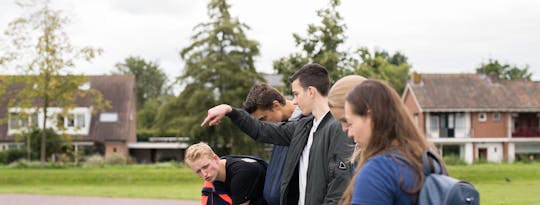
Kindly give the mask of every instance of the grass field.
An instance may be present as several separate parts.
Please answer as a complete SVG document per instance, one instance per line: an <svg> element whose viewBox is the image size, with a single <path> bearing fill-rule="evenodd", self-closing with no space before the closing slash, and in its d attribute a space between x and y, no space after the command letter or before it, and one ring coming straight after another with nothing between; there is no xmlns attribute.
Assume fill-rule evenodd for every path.
<svg viewBox="0 0 540 205"><path fill-rule="evenodd" d="M181 199L190 199L195 200L199 198L202 181L187 168L143 166L127 166L125 167L90 168L42 169L17 169L0 167L0 193L15 193L38 194L95 196L146 198ZM540 163L532 164L486 164L467 166L450 166L449 171L452 176L469 181L475 185L481 194L481 204L540 204ZM510 181L505 180L506 176Z"/></svg>

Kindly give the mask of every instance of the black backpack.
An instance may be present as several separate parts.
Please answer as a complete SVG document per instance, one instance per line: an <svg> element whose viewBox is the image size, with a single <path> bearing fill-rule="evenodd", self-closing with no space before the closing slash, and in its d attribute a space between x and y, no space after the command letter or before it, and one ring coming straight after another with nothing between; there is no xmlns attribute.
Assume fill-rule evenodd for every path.
<svg viewBox="0 0 540 205"><path fill-rule="evenodd" d="M202 191L201 201L202 205L232 205L232 200L227 191L225 184L222 182L216 181L212 183L205 181L201 193ZM235 158L238 159L246 158L251 159L256 161L260 164L266 169L268 166L267 162L261 158L256 156L232 155L228 155L226 156L222 156L221 159Z"/></svg>
<svg viewBox="0 0 540 205"><path fill-rule="evenodd" d="M427 151L423 156L423 163L425 178L424 184L419 194L418 201L418 205L478 205L480 200L479 193L474 187L473 185L468 182L450 177L442 165L440 159L431 151ZM434 163L432 168L429 162L430 157Z"/></svg>

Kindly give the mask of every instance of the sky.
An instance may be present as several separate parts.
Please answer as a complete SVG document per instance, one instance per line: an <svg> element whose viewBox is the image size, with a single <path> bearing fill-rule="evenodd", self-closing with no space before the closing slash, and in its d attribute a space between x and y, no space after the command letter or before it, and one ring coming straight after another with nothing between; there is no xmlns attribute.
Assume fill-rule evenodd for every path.
<svg viewBox="0 0 540 205"><path fill-rule="evenodd" d="M353 50L360 47L386 50L392 53L399 51L408 57L414 71L422 73L473 73L478 66L489 59L496 59L501 62L522 67L528 65L534 80L540 80L540 0L458 0L448 1L414 0L401 1L397 0L343 0L338 9L347 27L345 33L348 38L341 50ZM137 56L158 63L170 80L181 74L184 64L179 55L180 50L191 43L190 38L194 33L193 28L198 24L208 21L206 5L210 1L194 0L51 0L54 8L60 9L72 20L65 28L74 46L93 46L103 49L104 53L89 63L79 62L73 71L88 74L109 74L115 70L115 64L123 62L128 56ZM259 72L273 73L272 61L301 50L294 45L293 32L305 37L308 24L321 24L315 12L328 6L328 0L230 0L231 8L229 13L252 28L246 32L248 37L259 42L260 54L256 59L256 67ZM9 22L22 15L22 11L12 0L0 0L0 39L6 38L3 34ZM4 75L6 70L0 70Z"/></svg>

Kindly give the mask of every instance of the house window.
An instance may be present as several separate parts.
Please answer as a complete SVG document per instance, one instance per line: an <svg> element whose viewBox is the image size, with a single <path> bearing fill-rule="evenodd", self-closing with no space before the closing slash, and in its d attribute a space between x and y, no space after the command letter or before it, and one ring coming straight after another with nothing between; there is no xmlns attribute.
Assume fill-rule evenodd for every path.
<svg viewBox="0 0 540 205"><path fill-rule="evenodd" d="M481 122L485 122L487 119L487 114L485 113L479 113L479 115L477 116L479 116L478 120Z"/></svg>
<svg viewBox="0 0 540 205"><path fill-rule="evenodd" d="M74 129L85 128L86 126L86 118L84 113L78 113L74 114L69 114L66 116L62 115L58 115L57 120L57 127L60 128L72 128L70 129L76 128Z"/></svg>
<svg viewBox="0 0 540 205"><path fill-rule="evenodd" d="M29 115L25 113L23 114L17 113L12 111L9 115L9 129L12 130L17 130L22 128L37 127L38 125L37 114L31 114Z"/></svg>
<svg viewBox="0 0 540 205"><path fill-rule="evenodd" d="M67 126L65 127L72 128L75 126L75 119L74 114L70 114L68 115L67 116Z"/></svg>
<svg viewBox="0 0 540 205"><path fill-rule="evenodd" d="M86 123L85 116L84 114L78 114L74 115L76 116L75 120L76 120L75 122L77 126L77 127L81 128L86 127Z"/></svg>
<svg viewBox="0 0 540 205"><path fill-rule="evenodd" d="M501 117L501 113L497 112L495 113L493 113L493 121L500 121Z"/></svg>
<svg viewBox="0 0 540 205"><path fill-rule="evenodd" d="M430 132L436 132L438 131L439 119L438 115L434 114L430 115Z"/></svg>
<svg viewBox="0 0 540 205"><path fill-rule="evenodd" d="M118 120L118 114L116 113L101 113L100 116L100 122L117 122Z"/></svg>

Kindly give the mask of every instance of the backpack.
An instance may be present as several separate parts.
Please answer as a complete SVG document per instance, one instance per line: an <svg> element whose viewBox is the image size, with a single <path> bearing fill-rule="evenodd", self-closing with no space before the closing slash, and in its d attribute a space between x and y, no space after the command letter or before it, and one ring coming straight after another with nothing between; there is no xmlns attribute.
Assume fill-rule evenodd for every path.
<svg viewBox="0 0 540 205"><path fill-rule="evenodd" d="M225 183L218 181L213 182L209 182L205 181L203 185L201 199L201 205L232 205L232 199L227 191ZM256 160L260 164L266 169L268 165L266 161L259 157L255 156L233 155L222 156L221 159L236 158L246 158Z"/></svg>
<svg viewBox="0 0 540 205"><path fill-rule="evenodd" d="M420 191L418 199L418 205L478 205L480 201L479 192L475 189L473 185L465 181L453 178L448 176L447 172L441 164L440 159L431 151L427 151L423 156L423 165L425 177L424 183ZM433 163L433 167L430 167L429 158L432 158ZM433 173L430 169L433 168Z"/></svg>

